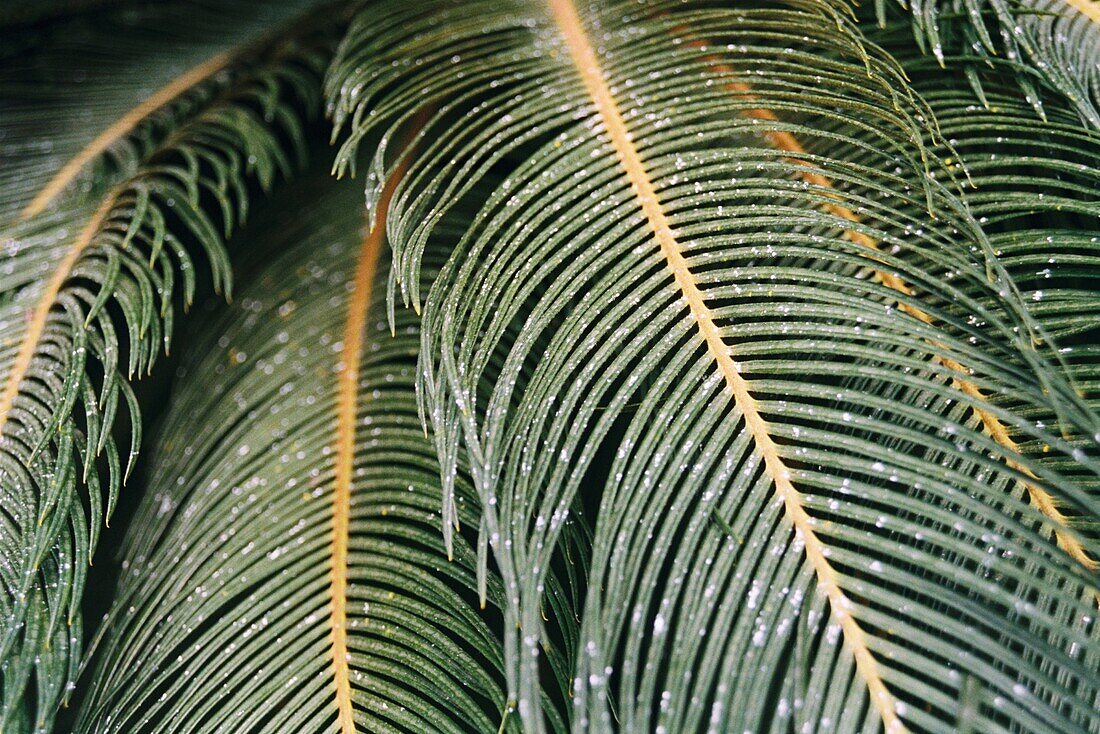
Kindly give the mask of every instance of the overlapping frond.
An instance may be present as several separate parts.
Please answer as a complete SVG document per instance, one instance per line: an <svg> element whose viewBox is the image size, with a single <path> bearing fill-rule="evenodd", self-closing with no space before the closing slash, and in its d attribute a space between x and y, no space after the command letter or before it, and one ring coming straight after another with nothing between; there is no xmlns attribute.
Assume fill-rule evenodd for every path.
<svg viewBox="0 0 1100 734"><path fill-rule="evenodd" d="M932 53L942 65L961 65L969 67L970 81L980 97L984 97L980 69L988 67L994 60L1010 63L1017 82L1031 104L1042 114L1044 90L1052 90L1070 102L1084 124L1095 129L1100 128L1100 4L1092 0L916 0L900 3L911 13L914 36L922 48ZM890 16L885 0L876 0L875 6L879 19Z"/></svg>
<svg viewBox="0 0 1100 734"><path fill-rule="evenodd" d="M954 142L958 165L964 165L972 185L963 190L963 199L985 228L994 251L1046 333L1054 339L1076 389L1095 407L1098 396L1094 376L1096 329L1100 322L1095 280L1100 274L1096 245L1100 239L1100 138L1095 131L1081 129L1071 106L1061 103L1048 104L1046 121L1037 121L1023 98L1013 90L1012 66L1000 61L983 74L990 109L975 105L960 74L944 75L915 53L893 28L878 38L887 50L902 61L915 87L931 105L944 136ZM1034 440L1019 450L1031 453L1038 461L1058 461L1060 471L1074 474L1095 497L1098 488L1094 478L1063 453L1049 454L1049 447ZM1044 511L1059 520L1052 527L1068 523L1095 535L1094 516L1065 517L1056 506ZM1097 561L1065 535L1059 543L1084 566L1095 570ZM1053 416L1032 411L1028 419L1051 424ZM1015 411L1029 408L1001 396ZM1087 452L1087 441L1077 447Z"/></svg>
<svg viewBox="0 0 1100 734"><path fill-rule="evenodd" d="M368 199L378 199L395 130L428 108L422 145L394 197L388 229L402 291L425 318L419 387L444 463L444 521L457 513L449 484L464 453L482 506L482 525L505 584L506 680L527 726L539 730L540 598L548 567L581 488L604 485L592 516L594 547L574 679L573 728L604 730L1072 731L1097 730L1096 534L1099 422L1095 408L1074 389L1091 372L1051 346L1074 328L1050 316L1022 268L1061 247L992 220L1023 218L1026 184L1006 194L995 172L975 170L985 188L961 200L962 172L932 157L931 115L889 58L861 41L842 2L765 3L733 10L707 3L516 2L369 7L356 18L329 77L337 123L350 131L344 159L369 135L383 135L369 175ZM422 297L418 261L438 222L471 198L480 206L447 265ZM1057 172L1083 211L1090 163L1071 171L1055 155L1035 164ZM1067 219L1071 252L1084 252L1094 223ZM1027 255L1009 255L1013 237L1027 237ZM491 173L503 180L487 197L478 192ZM1060 126L1050 138L1082 135Z"/></svg>
<svg viewBox="0 0 1100 734"><path fill-rule="evenodd" d="M158 353L169 346L174 306L192 299L199 260L209 261L215 287L229 292L229 270L223 239L246 213L250 186L270 187L278 174L290 172L305 154L304 123L319 104L319 80L335 42L337 15L312 16L278 37L253 45L257 33L281 14L255 5L212 13L204 4L185 4L41 30L43 46L4 66L0 190L4 220L0 234L6 253L0 280L0 426L2 579L0 653L3 689L0 726L5 731L48 730L60 697L74 679L82 633L78 614L86 569L105 517L109 516L140 439L140 418L126 379L148 372ZM131 440L128 458L119 456L111 431L118 413L128 414ZM170 39L150 40L145 31L171 20ZM194 54L207 58L167 83Z"/></svg>
<svg viewBox="0 0 1100 734"><path fill-rule="evenodd" d="M124 577L98 653L81 730L108 732L257 731L517 731L503 685L499 581L488 579L489 611L477 611L476 549L460 536L448 560L439 526L441 497L438 461L418 418L413 386L419 338L416 318L403 311L391 338L385 307L384 195L372 227L366 227L358 188L305 181L278 199L278 212L249 234L254 257L282 253L261 269L230 311L198 328L154 454L150 488L127 536ZM477 527L476 498L462 476L457 479L458 515L467 526ZM195 433L196 420L209 430Z"/></svg>

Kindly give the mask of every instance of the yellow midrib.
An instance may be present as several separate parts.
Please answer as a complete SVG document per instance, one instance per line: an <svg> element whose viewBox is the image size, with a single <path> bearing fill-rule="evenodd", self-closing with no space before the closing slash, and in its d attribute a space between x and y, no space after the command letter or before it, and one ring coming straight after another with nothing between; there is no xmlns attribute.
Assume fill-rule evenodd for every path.
<svg viewBox="0 0 1100 734"><path fill-rule="evenodd" d="M339 727L342 734L353 734L356 730L353 715L347 641L347 592L349 527L359 392L358 388L365 329L370 307L376 270L385 239L385 223L393 195L408 166L408 157L402 159L388 179L382 191L367 233L361 243L356 266L353 289L348 299L341 366L337 378L337 407L334 484L330 558L330 610L331 648Z"/></svg>
<svg viewBox="0 0 1100 734"><path fill-rule="evenodd" d="M1100 24L1100 3L1096 0L1066 0L1067 4L1074 8L1095 22Z"/></svg>
<svg viewBox="0 0 1100 734"><path fill-rule="evenodd" d="M801 495L791 482L789 469L785 464L752 395L716 325L659 201L656 192L610 90L576 9L570 0L548 0L553 15L612 145L637 197L661 250L709 351L726 383L752 437L797 536L803 542L805 554L816 574L819 586L829 601L832 615L842 630L846 644L854 656L857 668L869 691L872 704L881 717L887 734L897 734L906 730L896 711L896 700L882 680L878 663L870 651L866 634L851 613L853 605L841 587L838 574L827 559L824 545L814 532L812 520L804 508Z"/></svg>
<svg viewBox="0 0 1100 734"><path fill-rule="evenodd" d="M229 53L220 53L186 71L143 100L98 135L63 166L26 207L22 213L22 218L27 219L40 213L77 177L84 167L116 142L131 132L148 116L197 84L223 69L233 56Z"/></svg>
<svg viewBox="0 0 1100 734"><path fill-rule="evenodd" d="M39 192L20 215L24 220L39 214L63 191L87 164L116 141L130 132L147 116L202 80L217 72L229 62L231 54L223 53L214 56L180 75L130 110L95 138L65 165ZM116 202L120 189L116 188L108 194L57 265L39 297L0 397L0 437L6 425L10 412L35 354L49 316L59 293L81 254L89 245Z"/></svg>
<svg viewBox="0 0 1100 734"><path fill-rule="evenodd" d="M953 370L952 385L976 402L971 406L987 434L1012 454L1023 455L1020 447L1011 437L1005 427L991 411L981 407L980 403L988 403L988 399L976 385L962 376L969 374L967 369L957 361L933 353L931 361ZM1055 523L1053 530L1057 544L1069 555L1088 570L1096 570L1099 564L1088 555L1080 541L1070 532L1068 518L1058 510L1054 497L1033 481L1021 481L1032 504ZM771 131L765 135L776 148L801 156L806 154L804 147L791 135L785 132ZM912 296L913 292L906 282L894 274L875 269L872 274L877 281L906 296ZM849 241L875 251L879 251L879 243L865 234L847 229L843 234ZM929 325L934 324L934 319L923 310L906 302L896 301L899 310ZM829 212L855 224L861 220L854 212L840 204L828 203L823 206ZM804 181L823 188L832 189L833 185L830 179L820 174L807 171L802 173ZM1038 479L1031 469L1005 455L1004 460L1008 466L1033 480Z"/></svg>
<svg viewBox="0 0 1100 734"><path fill-rule="evenodd" d="M1023 474L1030 479L1018 482L1025 490L1033 506L1054 523L1052 530L1059 547L1089 571L1100 569L1100 562L1090 557L1079 540L1070 530L1069 520L1058 508L1054 497L1037 483L1037 477L1030 469L1006 455L1003 460L1011 468ZM993 440L1016 455L1023 455L1020 447L1011 437L1005 427L991 411L980 407L980 403L988 403L988 399L974 383L964 378L970 372L957 361L933 353L930 360L935 364L941 364L956 373L951 384L976 402L972 407L984 430ZM810 166L804 159L808 152L794 135L786 131L768 129L763 135L775 148L793 154L788 160L799 165ZM906 296L912 296L913 291L903 279L891 273L876 269L872 271L875 280ZM821 207L832 214L855 224L862 220L850 209L837 202L828 202ZM844 231L844 237L853 243L875 251L880 250L878 241L862 233L849 229ZM834 184L827 176L810 170L802 170L799 175L807 183L828 190L834 189ZM921 309L906 302L896 301L898 309L930 326L934 323L933 318ZM776 113L764 108L743 110L743 116L777 122ZM751 96L751 87L746 82L726 81L723 87L734 93ZM731 73L733 68L711 57L712 68L721 73ZM688 38L687 44L703 49L706 45L698 39ZM677 27L677 31L687 31L681 27ZM1100 7L1095 1L1092 6Z"/></svg>
<svg viewBox="0 0 1100 734"><path fill-rule="evenodd" d="M976 402L971 406L987 434L1012 454L1023 455L1020 447L1011 437L1005 427L991 411L981 407L980 403L988 403L988 399L974 383L963 378L970 373L961 363L934 353L930 360L954 371L951 384ZM1088 570L1096 570L1100 564L1089 556L1081 542L1070 532L1068 518L1058 510L1054 497L1033 481L1021 481L1032 504L1055 523L1053 530L1057 544L1069 555ZM806 149L788 132L770 131L765 135L776 148L800 156L806 155ZM906 296L912 296L913 291L904 280L894 274L875 269L872 274L877 281ZM875 251L879 251L879 243L865 234L847 229L843 234L849 241ZM934 324L934 319L923 310L906 302L896 301L899 310L929 325ZM822 207L833 214L853 223L860 223L860 218L846 206L829 202ZM806 182L827 189L833 189L832 180L820 174L806 170L801 175ZM1033 480L1038 479L1030 469L1006 455L1003 459L1007 465ZM752 111L766 113L775 119L768 110Z"/></svg>
<svg viewBox="0 0 1100 734"><path fill-rule="evenodd" d="M358 386L363 337L373 286L374 276L381 248L383 227L379 226L381 207L360 247L354 278L354 288L348 300L343 343L342 363L338 375L337 416L330 558L330 615L331 651L339 729L344 734L356 732L352 709L347 637L347 591L349 530L358 400Z"/></svg>

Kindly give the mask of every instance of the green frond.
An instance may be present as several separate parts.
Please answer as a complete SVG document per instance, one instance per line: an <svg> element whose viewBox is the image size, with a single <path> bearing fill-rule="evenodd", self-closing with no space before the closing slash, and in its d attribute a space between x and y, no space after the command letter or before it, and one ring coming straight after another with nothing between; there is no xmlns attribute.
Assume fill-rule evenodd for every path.
<svg viewBox="0 0 1100 734"><path fill-rule="evenodd" d="M387 221L402 296L424 313L419 391L442 457L445 518L459 456L466 455L505 599L505 676L528 730L540 731L541 590L568 517L581 510L593 528L593 547L573 684L572 726L591 730L1096 731L1097 715L1096 534L1099 421L1094 403L1076 390L1091 372L1058 350L1068 326L1049 314L1010 248L1030 210L1027 181L998 197L1012 182L976 169L984 187L971 194L962 171L936 157L934 147L982 147L954 132L934 133L935 85L923 102L891 57L864 41L841 2L770 3L730 10L706 3L514 2L364 6L341 46L326 84L344 142L343 171L364 141L380 141L368 175L368 204L376 203L397 158L408 164ZM422 296L419 260L439 223L473 200L476 209L446 265ZM400 132L415 117L427 118L412 153L398 155ZM1060 196L1087 210L1086 186L1058 175ZM1095 221L1068 218L1078 252L1095 233ZM1048 152L1036 167L1053 172L1069 163ZM1030 260L1057 247L1030 239ZM1059 513L1046 512L1033 498L1047 497ZM578 509L581 490L598 498ZM1060 126L1050 137L1082 134Z"/></svg>
<svg viewBox="0 0 1100 734"><path fill-rule="evenodd" d="M1100 65L1100 13L1092 0L931 0L860 8L847 0L484 0L117 3L49 0L0 11L0 423L0 730L113 732L330 731L334 732L1100 732ZM86 569L143 444L154 448L128 527L110 540L123 564L93 603L111 610L85 638ZM141 404L131 387L172 343L182 356L166 408ZM319 169L267 196L325 142L313 115L329 113L337 176L363 169L366 182L336 184ZM176 342L173 323L206 281L228 296L231 264L247 285L230 308L213 299ZM138 411L163 421L150 441Z"/></svg>
<svg viewBox="0 0 1100 734"><path fill-rule="evenodd" d="M49 730L58 703L72 687L81 647L79 614L87 565L141 441L141 422L128 381L149 371L159 351L168 349L176 301L189 302L196 287L197 254L210 263L215 287L229 292L229 266L223 240L246 214L250 185L270 188L276 176L289 174L305 154L305 120L319 105L320 75L334 46L338 15L312 16L279 37L254 45L255 36L280 14L254 4L215 11L198 2L39 28L41 46L4 67L0 90L4 100L0 201L4 201L5 264L0 276L0 400L2 523L0 668L3 688L0 730ZM180 63L220 53L209 78L197 78L178 90L164 79L180 74ZM128 456L120 456L111 434L120 412L131 426ZM175 92L154 108L145 109L157 87ZM147 31L170 21L170 38L149 39ZM78 162L71 180L60 161Z"/></svg>
<svg viewBox="0 0 1100 734"><path fill-rule="evenodd" d="M358 188L305 179L279 196L239 249L268 259L228 312L195 323L192 342L152 455L150 487L126 537L123 578L96 654L80 730L101 732L294 731L519 731L504 692L499 611L503 590L495 575L487 579L488 610L478 611L477 552L461 535L447 558L440 531L439 469L432 442L422 431L413 390L419 336L416 317L402 311L391 338L385 310L386 258L366 228ZM457 516L466 528L477 528L477 500L462 472L456 479ZM346 610L346 643L336 643L337 610ZM339 661L346 663L348 689L341 692ZM347 573L342 593L333 579ZM559 601L566 587L550 584ZM351 705L345 722L341 700ZM348 550L342 565L337 547Z"/></svg>
<svg viewBox="0 0 1100 734"><path fill-rule="evenodd" d="M66 192L68 200L91 201L111 179L128 174L159 145L165 135L228 88L243 69L294 27L294 19L315 3L304 0L273 5L255 0L229 3L192 0L182 3L146 4L10 32L4 43L14 49L0 70L0 103L4 105L3 137L0 141L0 224L14 221L75 159L85 164L66 178L68 185L34 208L40 212ZM191 83L166 100L160 93L197 68L207 73L191 77ZM150 110L144 107L152 97L162 103ZM85 158L89 149L98 155Z"/></svg>
<svg viewBox="0 0 1100 734"><path fill-rule="evenodd" d="M981 71L994 61L1011 65L1015 80L1031 105L1044 117L1046 93L1051 91L1069 101L1082 123L1094 129L1100 128L1100 6L1092 0L916 0L898 3L911 14L913 35L921 48L932 53L942 66L962 66L967 68L971 82L979 97L984 99L984 90L980 80ZM874 7L879 21L884 24L891 13L886 0L875 0Z"/></svg>
<svg viewBox="0 0 1100 734"><path fill-rule="evenodd" d="M1058 345L1059 357L1071 375L1071 384L1096 410L1099 396L1093 373L1096 356L1093 347L1100 303L1095 295L1100 266L1096 248L1100 234L1100 133L1080 127L1072 105L1056 102L1047 106L1047 121L1036 120L1027 101L1016 90L1009 64L997 63L983 74L990 108L977 106L969 94L968 83L961 72L946 75L915 54L896 29L887 29L877 40L904 64L913 83L936 114L940 130L954 145L952 165L964 167L971 185L963 190L963 199L984 226L994 251L1044 332ZM1094 475L1061 452L1052 453L1045 443L1024 437L1021 448L1039 462L1057 462L1059 471L1073 475L1094 498L1100 488ZM1004 406L1033 422L1054 425L1055 417L1001 395ZM1095 537L1095 518L1089 514L1066 517L1064 521ZM1097 559L1085 557L1083 548L1077 557L1086 565L1094 568ZM1084 436L1077 441L1076 449L1089 452L1090 442Z"/></svg>

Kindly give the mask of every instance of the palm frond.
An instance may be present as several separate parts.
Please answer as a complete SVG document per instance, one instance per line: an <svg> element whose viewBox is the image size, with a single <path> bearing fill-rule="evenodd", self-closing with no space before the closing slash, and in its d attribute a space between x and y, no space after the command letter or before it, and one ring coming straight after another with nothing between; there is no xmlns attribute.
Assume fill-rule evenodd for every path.
<svg viewBox="0 0 1100 734"><path fill-rule="evenodd" d="M314 3L304 0L277 5L252 1L225 3L191 0L184 3L142 5L8 33L5 41L13 51L0 72L0 97L4 106L4 137L0 145L0 223L40 213L64 193L70 198L86 200L100 194L106 179L127 174L177 125L201 109L235 78L235 71L290 28L292 20Z"/></svg>
<svg viewBox="0 0 1100 734"><path fill-rule="evenodd" d="M304 154L303 127L308 111L318 106L319 79L335 41L336 17L313 17L282 37L256 45L240 45L274 17L256 5L203 15L204 5L165 8L178 40L202 38L190 46L158 45L137 33L151 18L123 13L89 29L66 24L19 64L5 66L1 196L8 221L2 229L7 258L0 279L0 319L5 337L0 356L0 455L3 504L0 666L4 682L0 726L4 731L47 730L63 692L71 687L80 655L79 609L86 570L104 519L110 517L121 483L132 465L140 439L140 419L127 379L149 372L158 352L169 347L176 292L189 303L196 285L195 251L202 252L211 265L215 287L229 292L229 272L223 239L246 213L250 181L268 189L277 175L289 173ZM207 54L216 48L215 62L203 62L154 93L148 90L192 54ZM117 414L128 413L131 441L128 459L120 458L111 433ZM88 86L57 81L99 71L112 72ZM58 154L73 164L60 166Z"/></svg>
<svg viewBox="0 0 1100 734"><path fill-rule="evenodd" d="M995 60L1010 64L1020 87L1033 107L1042 115L1044 90L1052 90L1069 101L1083 124L1100 129L1100 3L1091 0L917 0L910 3L899 3L911 12L914 35L921 47L931 52L942 65L960 64L968 67L972 85L980 97L984 97L979 71ZM881 23L889 16L886 0L876 0L875 7Z"/></svg>
<svg viewBox="0 0 1100 734"><path fill-rule="evenodd" d="M394 197L388 228L401 292L424 315L419 389L444 458L444 520L457 511L448 485L465 453L504 586L507 684L529 729L542 730L538 667L541 588L564 525L600 454L612 457L594 517L593 553L574 678L574 727L636 731L751 730L1086 731L1098 729L1096 576L1083 560L1097 558L1097 539L1071 520L1097 517L1098 413L1073 387L1081 372L1051 344L1066 327L1043 317L958 193L962 182L930 152L931 115L889 57L862 41L841 2L767 3L734 11L702 3L607 3L581 10L567 0L542 5L517 1L452 6L444 2L364 8L352 25L328 78L337 125L348 130L344 164L364 139L382 136L368 179L368 199L375 202L389 173L393 132L428 108L422 144ZM419 287L421 253L439 222L470 198L481 207L424 298ZM1058 504L1059 516L1044 512L1027 486ZM504 179L488 196L480 193L490 173Z"/></svg>
<svg viewBox="0 0 1100 734"><path fill-rule="evenodd" d="M1095 281L1100 272L1095 245L1100 238L1100 134L1080 128L1073 107L1064 103L1049 103L1045 122L1034 118L1025 99L1013 90L1012 65L999 61L983 74L990 109L975 106L962 76L945 77L913 52L893 29L887 29L879 40L892 55L902 60L914 85L934 110L942 134L953 142L959 165L965 166L971 184L962 195L973 214L983 223L996 253L1042 327L1056 342L1077 388L1096 408L1098 396L1093 373L1095 332L1100 316ZM1040 460L1060 461L1060 471L1074 473L1096 495L1095 479L1060 454L1050 457L1042 443L1033 441L1025 450ZM1097 562L1065 536L1059 542L1084 565L1095 570ZM1050 423L1052 416L1032 413L1028 419ZM1027 410L1027 405L1012 405L1011 410ZM1047 514L1061 515L1055 506ZM1090 516L1077 519L1095 523ZM1077 447L1087 451L1087 442Z"/></svg>
<svg viewBox="0 0 1100 734"><path fill-rule="evenodd" d="M285 193L242 249L275 257L220 319L195 326L202 338L192 347L153 456L150 489L126 539L124 577L99 650L80 729L99 732L264 731L516 731L502 681L502 647L495 610L503 603L499 579L488 579L489 612L477 613L476 549L460 537L448 559L439 529L439 470L432 444L420 426L413 386L419 336L415 317L402 312L391 339L385 313L384 194L373 226L364 234L361 199L354 188L306 181ZM458 476L458 515L467 526L477 527L476 499L466 480ZM195 434L196 421L214 429ZM551 585L559 599L565 588Z"/></svg>

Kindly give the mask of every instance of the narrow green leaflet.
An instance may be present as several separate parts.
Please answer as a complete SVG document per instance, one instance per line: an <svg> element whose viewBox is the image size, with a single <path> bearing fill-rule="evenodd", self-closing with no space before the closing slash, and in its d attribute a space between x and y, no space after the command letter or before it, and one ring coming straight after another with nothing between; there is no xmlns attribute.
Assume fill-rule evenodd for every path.
<svg viewBox="0 0 1100 734"><path fill-rule="evenodd" d="M1045 332L1055 341L1063 364L1071 370L1074 387L1095 407L1100 397L1096 384L1097 330L1100 325L1100 299L1097 280L1100 271L1100 133L1079 127L1073 108L1065 103L1048 104L1046 121L1035 119L1026 101L1014 88L1011 65L1001 61L982 75L990 108L975 104L960 73L945 75L929 61L914 54L900 29L895 26L874 39L902 61L915 87L930 104L942 133L955 147L951 166L958 172L963 166L972 185L964 188L963 199L987 231L992 247ZM1068 456L1034 439L1021 448L1040 462L1058 462L1059 471L1075 475L1094 497L1100 492L1096 477ZM1064 518L1095 537L1097 518L1093 515ZM999 397L1012 412L1030 410L1010 394ZM1083 555L1083 548L1070 550L1085 565L1095 570L1097 559ZM1029 420L1052 423L1051 414L1031 413ZM1077 450L1089 451L1087 437L1078 438Z"/></svg>
<svg viewBox="0 0 1100 734"><path fill-rule="evenodd" d="M932 53L941 65L966 67L975 91L984 99L981 70L989 67L993 61L1006 62L1031 105L1042 114L1051 90L1069 102L1082 123L1094 129L1100 128L1100 4L1093 0L917 0L899 4L912 15L913 34L921 48ZM890 16L885 0L875 0L874 7L880 21Z"/></svg>
<svg viewBox="0 0 1100 734"><path fill-rule="evenodd" d="M0 85L0 236L5 252L0 277L0 519L0 729L6 732L49 730L56 708L74 679L81 646L80 604L87 565L140 442L140 418L127 380L148 373L156 356L169 346L175 305L192 299L199 263L209 263L215 287L229 293L229 267L222 240L245 214L253 181L265 189L302 162L306 119L319 105L319 79L333 47L339 13L300 17L293 27L277 25L303 10L291 3L277 12L258 3L212 8L210 3L183 3L56 22L20 33L19 55L5 60ZM129 456L120 456L111 434L119 413L130 426ZM155 27L168 28L162 37L148 35Z"/></svg>
<svg viewBox="0 0 1100 734"><path fill-rule="evenodd" d="M1099 418L1079 386L1081 371L1052 338L1067 328L1049 317L986 209L986 230L960 194L966 184L950 146L892 58L863 42L843 1L771 2L735 9L702 2L512 2L367 5L356 17L329 74L328 87L349 168L354 150L380 140L368 174L368 203L379 201L399 131L411 118L426 117L417 153L395 194L387 228L395 253L394 291L424 314L419 392L443 461L443 521L457 515L456 466L464 455L482 507L481 525L505 588L505 676L526 727L537 732L551 723L540 708L541 597L566 522L581 510L593 528L593 548L573 684L572 727L600 731L1097 731L1096 534ZM437 225L472 200L476 209L440 276L421 289L420 259ZM1041 239L1028 257L1059 256Z"/></svg>
<svg viewBox="0 0 1100 734"><path fill-rule="evenodd" d="M197 321L183 370L153 453L149 491L127 534L121 585L96 654L80 731L104 732L326 731L414 732L519 731L503 688L500 580L489 578L486 609L479 611L475 548L460 535L448 560L440 528L439 466L419 419L413 387L419 338L416 317L401 313L392 338L385 310L386 253L382 226L365 227L359 188L314 177L287 190L240 247L267 261L226 314ZM461 473L457 480L457 513L466 527L477 528L477 499ZM549 611L566 600L557 586ZM560 606L563 619L572 620L573 610Z"/></svg>

